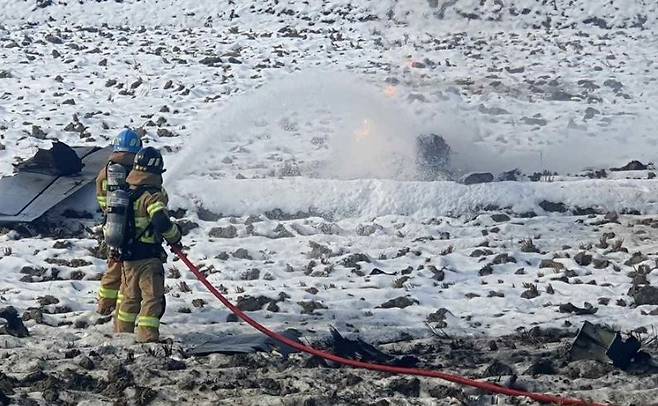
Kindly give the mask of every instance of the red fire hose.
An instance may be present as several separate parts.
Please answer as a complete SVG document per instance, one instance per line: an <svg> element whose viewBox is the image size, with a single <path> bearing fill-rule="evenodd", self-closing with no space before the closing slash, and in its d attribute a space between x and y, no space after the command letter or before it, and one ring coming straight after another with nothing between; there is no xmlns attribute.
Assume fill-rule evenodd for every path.
<svg viewBox="0 0 658 406"><path fill-rule="evenodd" d="M527 392L508 388L487 382L478 381L459 376L436 371L392 366L362 362L348 359L304 345L272 331L255 321L225 298L207 279L180 249L172 246L172 250L186 265L189 269L208 290L225 306L238 317L257 330L277 341L297 350L346 366L394 374L409 375L437 378L458 384L473 387L490 393L499 394L515 397L525 397L538 402L562 405L605 406L605 405L577 399L569 399L551 395Z"/></svg>

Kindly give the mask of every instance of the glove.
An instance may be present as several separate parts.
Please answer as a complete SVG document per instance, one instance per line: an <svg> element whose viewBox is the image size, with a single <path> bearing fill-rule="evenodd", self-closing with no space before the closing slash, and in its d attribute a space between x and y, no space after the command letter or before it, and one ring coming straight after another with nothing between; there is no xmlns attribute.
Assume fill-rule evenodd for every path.
<svg viewBox="0 0 658 406"><path fill-rule="evenodd" d="M178 250L182 251L183 249L183 247L180 240L179 241L175 243L171 243L169 244L171 249L172 249L172 253L174 250Z"/></svg>

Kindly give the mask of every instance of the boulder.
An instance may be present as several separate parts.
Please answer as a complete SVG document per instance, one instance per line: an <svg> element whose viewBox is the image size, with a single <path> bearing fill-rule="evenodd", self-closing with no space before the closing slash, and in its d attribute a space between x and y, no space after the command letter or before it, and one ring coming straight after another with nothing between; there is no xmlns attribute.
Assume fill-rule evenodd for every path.
<svg viewBox="0 0 658 406"><path fill-rule="evenodd" d="M634 301L637 306L644 305L658 305L658 287L652 286L642 286L640 287L632 288L628 293L632 298L633 296Z"/></svg>
<svg viewBox="0 0 658 406"><path fill-rule="evenodd" d="M13 306L10 306L0 309L0 319L4 319L4 321L0 320L0 335L7 334L15 337L22 338L28 337L29 333L22 320L19 316L17 310Z"/></svg>
<svg viewBox="0 0 658 406"><path fill-rule="evenodd" d="M611 168L611 171L628 171L647 170L648 166L636 160L634 160L619 168Z"/></svg>
<svg viewBox="0 0 658 406"><path fill-rule="evenodd" d="M494 176L490 173L472 173L465 176L462 180L462 184L469 185L485 183L489 183L494 181Z"/></svg>

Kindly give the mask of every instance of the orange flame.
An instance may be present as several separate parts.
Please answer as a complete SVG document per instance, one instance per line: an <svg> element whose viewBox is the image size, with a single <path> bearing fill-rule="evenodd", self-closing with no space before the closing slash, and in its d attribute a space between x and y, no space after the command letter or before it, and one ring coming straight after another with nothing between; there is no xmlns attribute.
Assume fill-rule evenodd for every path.
<svg viewBox="0 0 658 406"><path fill-rule="evenodd" d="M397 96L398 92L398 90L395 86L391 85L389 85L385 88L384 93L385 95L390 98Z"/></svg>
<svg viewBox="0 0 658 406"><path fill-rule="evenodd" d="M361 128L358 129L355 133L355 138L357 141L361 141L367 139L371 137L372 133L371 125L369 120L365 119L362 124Z"/></svg>

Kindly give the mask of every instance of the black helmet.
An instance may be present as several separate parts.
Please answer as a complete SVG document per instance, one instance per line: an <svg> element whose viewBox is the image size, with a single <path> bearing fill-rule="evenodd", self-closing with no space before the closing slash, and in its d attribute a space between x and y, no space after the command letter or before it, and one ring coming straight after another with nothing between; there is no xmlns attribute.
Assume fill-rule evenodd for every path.
<svg viewBox="0 0 658 406"><path fill-rule="evenodd" d="M152 173L159 174L165 172L163 159L162 156L158 150L152 147L145 147L138 152L135 157L133 169L139 171Z"/></svg>

